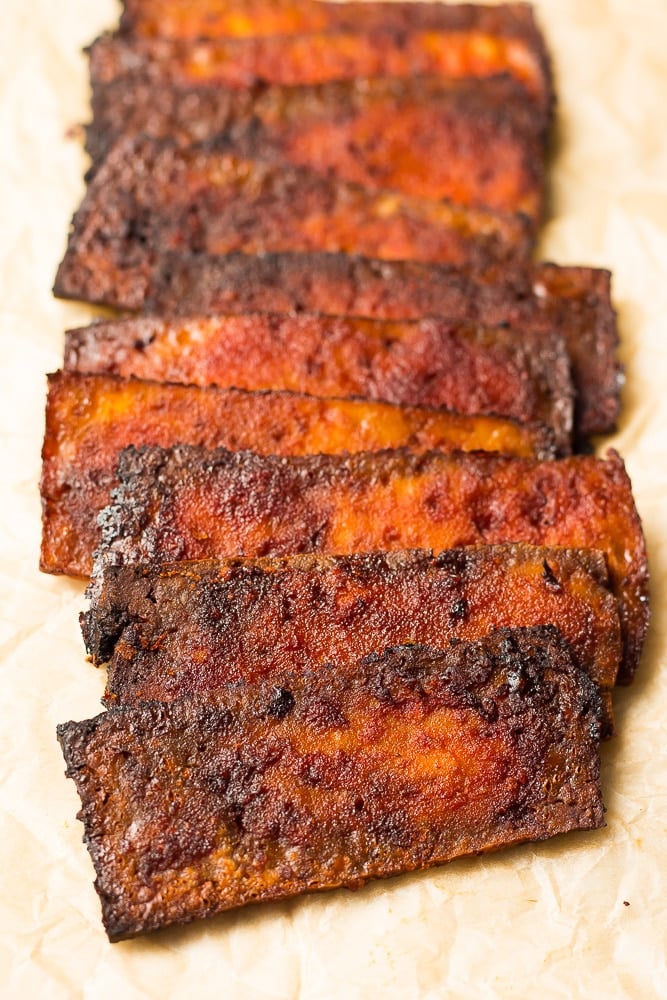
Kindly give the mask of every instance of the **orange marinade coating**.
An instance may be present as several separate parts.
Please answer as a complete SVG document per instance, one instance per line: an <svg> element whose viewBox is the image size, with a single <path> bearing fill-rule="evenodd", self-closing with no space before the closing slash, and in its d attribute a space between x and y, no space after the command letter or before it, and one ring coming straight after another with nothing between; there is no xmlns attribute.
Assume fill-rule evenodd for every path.
<svg viewBox="0 0 667 1000"><path fill-rule="evenodd" d="M293 87L274 85L256 88L164 87L151 81L148 73L93 86L93 121L87 132L87 148L97 165L119 137L141 134L186 145L220 136L235 154L304 166L340 179L377 189L384 188L423 198L448 199L465 205L482 206L509 213L523 212L535 220L541 217L545 179L544 159L549 116L526 97L524 87L510 77L453 80L434 77L359 79Z"/></svg>
<svg viewBox="0 0 667 1000"><path fill-rule="evenodd" d="M323 250L360 253L385 259L416 259L482 268L491 265L528 260L534 242L526 219L383 191L374 191L300 167L242 158L232 152L199 146L180 148L142 136L118 142L91 180L81 206L74 217L66 254L57 274L55 292L67 296L82 296L91 281L98 296L123 284L129 269L133 282L148 284L157 259L168 251L220 254Z"/></svg>
<svg viewBox="0 0 667 1000"><path fill-rule="evenodd" d="M98 325L69 334L66 347L66 368L82 371L136 376L161 381L243 388L299 391L325 397L356 396L411 406L444 407L464 414L492 414L527 422L539 422L551 428L561 455L572 451L573 392L569 356L563 339L553 332L542 334L520 333L511 329L452 325L433 319L395 323L349 318L289 317L258 315L185 323L145 319Z"/></svg>
<svg viewBox="0 0 667 1000"><path fill-rule="evenodd" d="M337 666L267 684L230 689L211 705L192 700L111 710L88 722L63 724L57 729L68 771L81 797L85 839L95 867L105 929L112 942L176 922L186 922L251 902L289 897L309 890L361 885L368 880L432 866L452 858L604 824L599 778L600 700L593 682L573 663L566 643L555 628L501 630L475 643L457 643L439 651L427 646L396 647L367 656L351 670Z"/></svg>
<svg viewBox="0 0 667 1000"><path fill-rule="evenodd" d="M548 107L553 98L549 69L540 52L524 38L504 37L476 29L452 31L411 29L403 32L380 27L377 31L346 31L244 38L175 40L104 34L89 49L91 79L96 83L107 84L120 77L148 70L152 79L166 85L247 87L262 82L290 85L308 84L360 77L439 75L451 77L485 77L507 73L521 82L540 105Z"/></svg>
<svg viewBox="0 0 667 1000"><path fill-rule="evenodd" d="M405 446L421 451L436 447L445 451L491 448L522 455L553 454L550 434L542 428L493 417L459 415L440 410L403 407L361 400L326 399L288 393L251 393L233 389L202 388L61 372L49 377L42 475L43 532L41 560L42 570L86 576L91 570L91 556L99 540L96 516L109 501L120 451L130 444L156 444L164 446L184 443L285 455L369 450Z"/></svg>
<svg viewBox="0 0 667 1000"><path fill-rule="evenodd" d="M469 4L360 2L335 3L306 0L124 0L120 32L133 36L199 40L203 38L251 38L319 32L346 31L358 32L427 30L465 32L477 31L497 37L523 39L546 60L544 41L535 21L531 5L524 3L508 3L491 6Z"/></svg>
<svg viewBox="0 0 667 1000"><path fill-rule="evenodd" d="M305 556L271 560L234 560L107 568L92 590L90 608L81 618L86 647L95 664L110 663L105 700L111 704L174 700L188 696L207 698L221 688L241 680L269 680L287 672L302 672L331 662L350 663L375 650L398 644L419 643L441 647L453 639L475 640L499 627L555 624L570 644L575 661L599 684L607 700L616 680L622 652L618 604L609 590L605 560L601 552L511 545L446 550L436 556L424 551L372 553L330 557Z"/></svg>
<svg viewBox="0 0 667 1000"><path fill-rule="evenodd" d="M445 455L436 451L416 456L404 450L353 455L286 458L178 447L167 450L158 448L128 449L120 456L118 487L112 504L100 517L103 526L99 565L160 562L209 558L279 556L300 553L338 554L410 548L444 549L464 545L514 542L598 549L606 555L611 587L619 601L625 648L621 679L630 680L638 664L648 620L648 574L645 542L624 464L613 450L605 461L587 455L546 462L479 453Z"/></svg>
<svg viewBox="0 0 667 1000"><path fill-rule="evenodd" d="M614 429L620 408L621 369L615 354L618 343L616 316L611 300L609 270L541 264L514 268L492 267L480 270L413 261L382 261L359 256L313 252L308 254L224 255L166 253L160 258L148 284L127 265L124 282L100 289L95 275L81 274L78 283L86 299L124 309L143 309L156 314L194 316L206 313L306 312L391 319L411 319L435 315L453 323L507 324L519 330L557 331L566 337L578 397L574 422L581 435L606 433Z"/></svg>

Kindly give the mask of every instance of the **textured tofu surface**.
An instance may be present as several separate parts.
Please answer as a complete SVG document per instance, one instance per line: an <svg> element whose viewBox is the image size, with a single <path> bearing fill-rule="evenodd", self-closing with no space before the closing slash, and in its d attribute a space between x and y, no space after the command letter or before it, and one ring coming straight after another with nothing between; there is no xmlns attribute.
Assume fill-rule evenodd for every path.
<svg viewBox="0 0 667 1000"><path fill-rule="evenodd" d="M458 325L430 319L417 322L383 322L350 318L256 316L205 318L188 323L146 319L93 326L68 337L65 363L69 370L140 376L148 379L259 390L264 389L297 391L319 396L356 396L410 406L444 407L462 414L495 414L525 423L538 422L551 428L561 455L572 451L574 392L565 340L556 333L519 333L513 329Z"/></svg>
<svg viewBox="0 0 667 1000"><path fill-rule="evenodd" d="M105 376L60 372L49 377L41 487L43 513L42 570L85 576L90 573L92 553L100 540L96 517L109 501L120 451L129 445L156 444L164 446L185 443L270 454L291 455L364 451L406 446L421 452L434 447L446 451L490 448L516 454L553 454L551 433L540 426L527 426L495 417L465 416L440 410L397 406L358 399L325 399L287 392L253 393L235 389L203 388Z"/></svg>
<svg viewBox="0 0 667 1000"><path fill-rule="evenodd" d="M387 191L373 190L300 167L240 157L234 149L226 150L207 144L183 147L142 137L119 140L91 180L82 204L74 217L67 252L56 277L56 292L66 295L85 295L90 283L98 297L122 285L129 266L136 280L148 283L159 256L167 251L225 254L231 252L340 251L387 259L412 259L478 267L527 260L533 246L532 230L525 218Z"/></svg>
<svg viewBox="0 0 667 1000"><path fill-rule="evenodd" d="M109 568L91 590L91 605L81 620L86 647L94 663L110 665L105 699L110 704L174 700L191 695L205 700L227 685L240 680L270 679L286 672L300 672L335 662L353 662L374 650L398 644L423 643L441 647L452 639L476 639L501 626L556 625L569 643L576 662L593 678L607 698L616 680L622 649L617 599L609 592L605 559L601 552L513 545L452 549L435 555L422 551L360 554L334 557L305 556L271 560L234 560Z"/></svg>
<svg viewBox="0 0 667 1000"><path fill-rule="evenodd" d="M618 332L610 294L610 272L601 269L540 264L529 267L470 269L411 261L383 261L364 257L325 253L248 255L235 253L221 256L167 252L161 255L147 282L129 259L120 280L107 283L103 266L97 274L81 268L74 279L83 292L71 295L126 309L142 309L158 314L191 316L204 313L305 312L401 320L434 316L452 323L509 324L518 330L557 331L566 337L577 394L576 427L582 435L604 433L614 429L620 408L621 369L616 356Z"/></svg>
<svg viewBox="0 0 667 1000"><path fill-rule="evenodd" d="M620 678L630 681L637 666L648 622L648 571L644 538L624 464L615 451L605 460L584 456L545 462L479 453L446 455L438 452L415 455L403 450L346 456L276 457L179 447L130 449L122 453L113 504L100 515L103 524L99 566L237 556L260 557L314 552L332 554L407 548L445 549L462 545L511 542L600 549L606 556L611 586L619 601L625 648Z"/></svg>
<svg viewBox="0 0 667 1000"><path fill-rule="evenodd" d="M237 155L263 158L312 168L335 178L375 188L393 189L409 196L438 199L446 198L463 205L483 206L505 212L522 212L537 221L542 215L545 180L544 160L549 118L527 95L522 85L508 76L477 80L450 80L434 77L356 79L301 86L262 85L247 89L161 86L147 72L93 85L93 120L87 131L87 148L97 165L121 136L145 134L156 139L167 138L184 145L221 136Z"/></svg>
<svg viewBox="0 0 667 1000"><path fill-rule="evenodd" d="M427 867L461 856L604 824L598 760L600 701L595 685L573 663L567 646L556 629L504 630L477 642L452 644L440 651L424 645L396 647L364 657L352 670L330 668L268 684L229 690L215 703L204 705L193 700L112 710L94 720L57 727L68 770L81 796L85 839L95 867L105 927L112 941L177 922L185 922L251 902L289 897L308 890L361 885L368 880Z"/></svg>
<svg viewBox="0 0 667 1000"><path fill-rule="evenodd" d="M525 37L503 35L475 26L450 30L434 28L389 29L385 23L376 30L363 29L240 38L178 40L106 34L95 40L89 50L91 80L104 84L148 70L153 80L167 86L223 86L243 88L261 82L289 85L319 83L337 79L424 75L480 78L507 73L518 79L539 105L549 107L554 98L549 68L541 47Z"/></svg>
<svg viewBox="0 0 667 1000"><path fill-rule="evenodd" d="M544 51L544 42L529 4L511 3L487 6L473 4L411 3L352 3L311 2L307 0L165 0L124 0L120 31L133 36L186 39L262 37L268 35L289 35L320 31L399 30L478 31L496 36L523 39L538 51Z"/></svg>

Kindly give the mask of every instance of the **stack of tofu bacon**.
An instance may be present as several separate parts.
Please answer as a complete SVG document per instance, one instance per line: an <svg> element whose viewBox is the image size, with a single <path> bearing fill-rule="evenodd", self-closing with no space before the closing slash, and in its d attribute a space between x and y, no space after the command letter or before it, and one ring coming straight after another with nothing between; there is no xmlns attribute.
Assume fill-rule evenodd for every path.
<svg viewBox="0 0 667 1000"><path fill-rule="evenodd" d="M642 531L622 459L585 454L588 437L613 431L619 408L617 336L607 271L530 262L545 199L545 160L554 103L548 56L530 7L392 3L330 4L307 0L127 0L119 31L99 38L90 49L93 96L89 184L56 279L56 294L108 306L127 314L67 333L64 370L50 377L43 459L43 570L93 578L82 626L88 653L109 670L104 715L58 728L69 774L77 784L107 932L112 940L241 905L428 867L452 858L603 824L598 743L613 732L612 688L633 679L647 626L647 563Z"/></svg>

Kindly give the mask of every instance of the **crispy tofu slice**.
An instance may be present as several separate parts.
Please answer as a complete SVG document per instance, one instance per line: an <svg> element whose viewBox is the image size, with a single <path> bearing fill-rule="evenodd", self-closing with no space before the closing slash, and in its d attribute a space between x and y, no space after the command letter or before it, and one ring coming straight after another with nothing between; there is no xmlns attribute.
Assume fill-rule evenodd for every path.
<svg viewBox="0 0 667 1000"><path fill-rule="evenodd" d="M249 558L304 553L340 554L409 548L443 549L465 545L515 542L599 549L606 555L611 587L618 600L624 637L624 658L619 678L628 682L635 673L648 623L648 570L644 537L623 462L613 450L605 461L587 455L547 462L479 453L429 453L416 455L403 450L356 455L285 458L183 447L128 449L120 455L119 482L112 505L101 514L102 534L98 566L244 556Z"/></svg>
<svg viewBox="0 0 667 1000"><path fill-rule="evenodd" d="M405 261L387 261L331 253L247 255L233 254L218 256L169 252L161 256L148 280L128 257L123 268L111 255L95 258L94 267L78 266L70 271L67 287L59 285L59 294L126 309L141 309L160 315L242 314L260 312L305 312L399 320L434 316L454 324L510 325L516 329L549 333L555 330L566 338L576 390L575 425L581 436L608 432L615 427L620 407L621 369L616 356L618 332L610 291L610 272L601 269L544 264L512 268L463 269L440 264Z"/></svg>
<svg viewBox="0 0 667 1000"><path fill-rule="evenodd" d="M442 651L421 645L396 647L364 657L353 671L330 668L268 684L230 689L209 705L195 699L112 710L89 721L58 726L58 738L81 799L85 839L93 861L105 928L112 942L177 922L183 923L251 902L285 898L310 890L363 885L367 880L430 867L458 857L604 824L599 778L599 694L587 675L574 665L566 643L555 629L503 630L477 642L451 644Z"/></svg>
<svg viewBox="0 0 667 1000"><path fill-rule="evenodd" d="M166 251L193 251L217 254L323 250L360 253L381 258L428 260L478 267L527 260L534 241L526 219L383 191L374 191L303 168L251 159L209 146L184 147L140 137L119 141L92 178L80 209L74 217L66 255L58 271L55 288L60 295L81 294L81 275L90 276L96 283L121 284L129 266L136 278L148 282L158 259Z"/></svg>
<svg viewBox="0 0 667 1000"><path fill-rule="evenodd" d="M508 213L522 212L537 221L542 213L545 179L544 158L549 116L527 97L523 86L510 77L451 80L435 77L357 79L294 87L271 85L252 88L168 87L152 82L149 70L93 87L93 121L87 132L87 148L97 165L120 137L144 134L156 139L168 138L185 145L219 136L227 149L240 156L262 158L311 168L341 180L421 198L448 199L463 205L481 206Z"/></svg>
<svg viewBox="0 0 667 1000"><path fill-rule="evenodd" d="M322 397L361 397L410 406L444 407L465 414L492 414L550 426L561 454L571 453L573 418L573 390L568 352L563 338L555 334L517 333L513 329L455 326L436 320L394 323L360 319L256 315L215 319L204 317L189 324L148 319L98 325L68 334L66 346L66 367L84 372L136 375L158 381L243 388L299 391Z"/></svg>
<svg viewBox="0 0 667 1000"><path fill-rule="evenodd" d="M417 643L442 647L453 639L477 639L500 627L555 624L569 643L575 660L599 686L605 703L606 732L612 731L611 695L621 660L622 645L617 601L609 590L605 560L602 552L511 545L450 549L436 555L422 551L359 554L344 556L301 556L270 560L218 560L150 566L109 567L91 591L91 605L81 619L86 648L95 664L109 663L106 703L127 704L142 701L171 701L188 696L205 698L237 680L270 680L286 672L301 672L331 663L351 663L384 646Z"/></svg>
<svg viewBox="0 0 667 1000"><path fill-rule="evenodd" d="M356 399L326 399L286 392L253 393L239 390L163 384L141 380L60 372L49 377L41 488L43 509L42 570L88 576L91 566L91 555L99 540L97 515L109 501L120 451L130 444L158 444L164 446L185 443L284 455L363 451L404 445L421 452L434 447L447 451L491 448L522 455L553 455L552 435L543 426L526 426L502 418L457 414L434 409L402 407Z"/></svg>
<svg viewBox="0 0 667 1000"><path fill-rule="evenodd" d="M542 49L526 37L504 36L476 27L452 30L409 28L403 30L382 26L375 30L322 31L290 36L283 34L249 38L193 39L189 40L107 34L98 37L88 50L91 79L97 84L107 84L123 76L131 77L149 72L152 80L166 86L221 86L244 88L262 82L285 85L321 83L340 79L425 75L481 78L507 73L516 78L542 107L549 107L553 100L551 74Z"/></svg>
<svg viewBox="0 0 667 1000"><path fill-rule="evenodd" d="M545 45L530 5L525 3L508 3L493 5L426 3L349 2L345 4L307 0L165 0L124 0L120 32L131 36L200 40L204 38L251 38L319 32L423 31L478 32L495 37L522 40L546 62Z"/></svg>

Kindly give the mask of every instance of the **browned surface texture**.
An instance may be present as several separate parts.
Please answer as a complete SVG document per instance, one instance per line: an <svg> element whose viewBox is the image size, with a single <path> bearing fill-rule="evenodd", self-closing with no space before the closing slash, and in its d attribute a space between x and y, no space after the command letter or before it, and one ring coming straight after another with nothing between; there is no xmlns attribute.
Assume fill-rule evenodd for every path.
<svg viewBox="0 0 667 1000"><path fill-rule="evenodd" d="M533 246L526 219L383 191L379 192L337 180L305 168L240 158L233 153L205 146L178 147L142 137L119 141L96 173L74 218L66 256L58 271L54 290L62 295L81 294L80 281L93 281L100 292L122 285L127 270L147 287L160 255L168 251L193 251L214 254L324 250L362 253L380 258L428 260L478 267L527 259Z"/></svg>
<svg viewBox="0 0 667 1000"><path fill-rule="evenodd" d="M81 797L85 839L95 867L105 929L113 941L175 922L185 922L250 902L288 897L309 890L360 885L368 880L435 865L459 856L603 824L598 755L600 702L594 684L575 666L557 629L501 631L481 642L456 644L440 651L424 646L397 647L365 658L353 672L333 669L227 694L211 707L187 700L168 705L148 704L57 727L67 766Z"/></svg>
<svg viewBox="0 0 667 1000"><path fill-rule="evenodd" d="M607 270L542 264L531 267L477 271L409 261L384 261L328 253L212 256L169 253L162 256L147 285L129 259L123 272L115 271L111 287L103 274L79 268L72 274L69 295L121 308L134 309L145 307L153 313L171 314L275 312L309 311L335 315L367 316L382 319L411 319L435 315L455 323L509 324L519 330L558 331L567 338L577 393L576 427L582 435L608 432L614 428L619 412L619 365L616 358L618 335L610 294L610 275Z"/></svg>
<svg viewBox="0 0 667 1000"><path fill-rule="evenodd" d="M604 555L590 550L544 549L518 545L447 550L435 556L423 551L361 554L335 557L305 556L277 560L176 563L153 568L144 566L110 567L92 591L90 608L81 618L87 650L95 663L110 662L106 698L110 704L174 700L187 696L206 698L230 683L243 680L271 679L287 671L300 672L331 663L350 663L375 650L399 644L424 643L442 648L452 639L474 640L502 626L556 625L569 643L576 661L607 693L614 685L622 654L618 604L608 589Z"/></svg>
<svg viewBox="0 0 667 1000"><path fill-rule="evenodd" d="M284 85L310 84L357 77L440 75L452 77L484 77L507 73L519 80L540 104L548 107L552 99L549 71L541 50L525 38L500 35L477 29L445 31L436 29L392 30L383 26L374 31L343 31L244 38L176 40L112 35L106 34L97 39L89 49L91 78L98 83L107 84L121 76L148 72L153 81L166 86L219 85L243 88L262 81Z"/></svg>
<svg viewBox="0 0 667 1000"><path fill-rule="evenodd" d="M146 319L96 326L69 334L66 350L67 367L192 384L306 392L318 396L357 396L412 406L444 407L465 414L495 414L525 422L539 422L553 429L557 446L563 455L572 451L573 395L569 356L563 338L554 333L519 333L513 329L454 326L435 319L396 323L359 319L259 315L195 320L192 324ZM114 354L124 360L114 365Z"/></svg>
<svg viewBox="0 0 667 1000"><path fill-rule="evenodd" d="M155 444L165 446L181 443L285 455L364 451L405 446L421 451L436 447L445 451L487 448L522 455L553 454L551 435L544 429L494 417L466 416L433 409L397 406L361 400L325 399L285 392L253 393L235 389L203 388L62 372L49 377L41 488L43 509L42 570L88 576L99 535L96 519L101 509L108 504L120 451L128 445Z"/></svg>
<svg viewBox="0 0 667 1000"><path fill-rule="evenodd" d="M548 117L534 102L527 100L523 86L507 76L481 80L453 80L425 77L341 81L295 87L272 85L249 88L169 87L152 83L148 72L93 86L93 121L87 133L87 148L97 164L120 136L144 134L188 144L224 134L225 143L236 155L263 158L308 167L346 181L377 188L393 189L410 196L451 200L466 205L486 206L505 212L523 211L537 220L541 214L544 189L544 154Z"/></svg>
<svg viewBox="0 0 667 1000"><path fill-rule="evenodd" d="M544 43L535 22L531 5L524 3L510 3L488 6L473 4L413 3L351 3L311 2L307 0L125 0L121 31L139 36L183 39L218 38L247 38L324 31L433 30L462 32L477 31L494 36L523 39L538 51L544 52Z"/></svg>
<svg viewBox="0 0 667 1000"><path fill-rule="evenodd" d="M622 459L612 451L606 461L587 456L544 462L478 453L449 455L434 452L419 456L400 451L350 456L316 456L286 459L181 447L166 451L155 447L122 453L115 502L102 514L102 562L120 564L239 556L252 557L314 552L334 554L405 548L444 549L463 545L517 541L532 544L601 549L606 555L612 588L618 598L625 645L622 679L631 679L639 659L648 619L646 546Z"/></svg>

